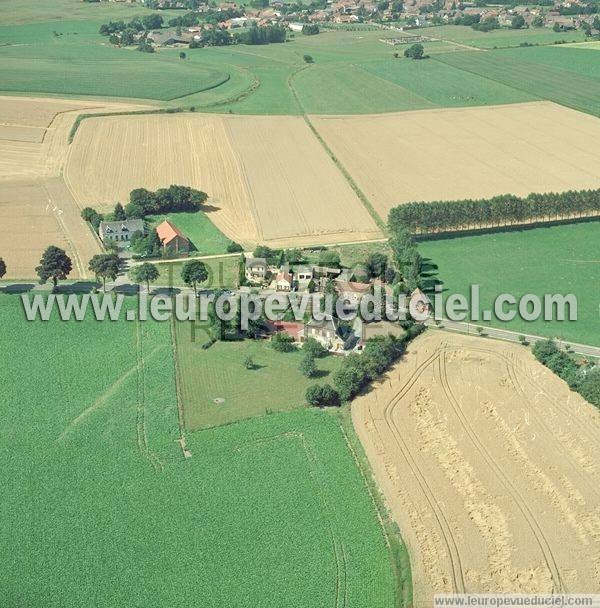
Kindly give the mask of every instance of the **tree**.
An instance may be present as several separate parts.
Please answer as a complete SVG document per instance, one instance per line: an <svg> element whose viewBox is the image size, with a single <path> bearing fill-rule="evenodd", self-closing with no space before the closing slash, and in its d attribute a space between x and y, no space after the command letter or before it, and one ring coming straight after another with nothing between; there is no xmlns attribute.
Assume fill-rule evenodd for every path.
<svg viewBox="0 0 600 608"><path fill-rule="evenodd" d="M376 252L369 255L366 262L366 267L368 272L371 277L375 277L383 279L386 273L388 263L388 259L386 254L380 252Z"/></svg>
<svg viewBox="0 0 600 608"><path fill-rule="evenodd" d="M179 58L182 60L186 59L187 56L185 52L180 52L179 54Z"/></svg>
<svg viewBox="0 0 600 608"><path fill-rule="evenodd" d="M103 291L106 292L106 279L115 280L120 269L121 263L117 254L97 254L90 259L89 266L89 270L93 272L96 276L98 278L102 279L103 287Z"/></svg>
<svg viewBox="0 0 600 608"><path fill-rule="evenodd" d="M7 267L6 264L2 258L0 258L0 279L5 275L7 271Z"/></svg>
<svg viewBox="0 0 600 608"><path fill-rule="evenodd" d="M255 364L253 358L249 356L245 358L244 363L244 367L248 370L252 370L255 368Z"/></svg>
<svg viewBox="0 0 600 608"><path fill-rule="evenodd" d="M315 407L336 406L340 405L340 399L338 394L332 386L328 384L322 385L315 384L308 387L306 391L305 396L307 403Z"/></svg>
<svg viewBox="0 0 600 608"><path fill-rule="evenodd" d="M134 266L130 271L130 276L136 283L141 283L145 281L148 293L150 290L150 283L156 281L160 275L158 268L153 263L146 262L138 266Z"/></svg>
<svg viewBox="0 0 600 608"><path fill-rule="evenodd" d="M561 25L557 22L555 22L553 26L553 31L559 33L562 29Z"/></svg>
<svg viewBox="0 0 600 608"><path fill-rule="evenodd" d="M243 252L243 247L239 244L231 240L228 244L226 249L228 253L234 253Z"/></svg>
<svg viewBox="0 0 600 608"><path fill-rule="evenodd" d="M209 275L206 265L202 262L197 260L190 260L184 264L181 273L181 277L186 285L193 287L196 298L197 296L197 285L207 280Z"/></svg>
<svg viewBox="0 0 600 608"><path fill-rule="evenodd" d="M511 28L514 29L520 29L524 27L525 25L525 20L523 16L521 15L516 15L512 17L511 22Z"/></svg>
<svg viewBox="0 0 600 608"><path fill-rule="evenodd" d="M332 251L322 251L319 257L319 264L326 267L339 268L341 264L341 261L339 253Z"/></svg>
<svg viewBox="0 0 600 608"><path fill-rule="evenodd" d="M424 55L424 48L422 44L416 43L407 48L404 52L404 57L410 58L414 60L418 60L423 59Z"/></svg>
<svg viewBox="0 0 600 608"><path fill-rule="evenodd" d="M283 333L276 333L273 337L271 341L271 345L273 349L279 352L290 352L295 350L294 340L290 335Z"/></svg>
<svg viewBox="0 0 600 608"><path fill-rule="evenodd" d="M302 374L307 377L312 377L316 374L317 370L314 357L307 353L301 361L299 365L299 369Z"/></svg>
<svg viewBox="0 0 600 608"><path fill-rule="evenodd" d="M121 203L117 203L114 208L113 215L113 219L116 221L122 221L126 219L127 219L123 206Z"/></svg>
<svg viewBox="0 0 600 608"><path fill-rule="evenodd" d="M53 284L53 289L56 289L59 280L65 280L72 269L72 261L67 255L65 251L55 246L49 246L44 252L40 261L40 265L35 269L40 279L40 283L44 284L50 279Z"/></svg>
<svg viewBox="0 0 600 608"><path fill-rule="evenodd" d="M152 14L150 15L146 15L141 18L141 22L143 26L146 30L160 29L162 26L164 21L162 16L158 14Z"/></svg>
<svg viewBox="0 0 600 608"><path fill-rule="evenodd" d="M328 352L326 348L319 342L315 338L309 337L304 342L302 348L303 352L305 352L307 356L311 356L313 358L319 358L325 356Z"/></svg>
<svg viewBox="0 0 600 608"><path fill-rule="evenodd" d="M310 64L314 63L314 60L312 56L308 54L304 54L303 57L304 62L308 64Z"/></svg>
<svg viewBox="0 0 600 608"><path fill-rule="evenodd" d="M531 23L532 26L537 28L542 27L543 27L544 23L543 17L540 15L536 15L533 19Z"/></svg>
<svg viewBox="0 0 600 608"><path fill-rule="evenodd" d="M593 20L592 25L593 29L597 30L595 31L600 31L600 17L597 15L596 15Z"/></svg>

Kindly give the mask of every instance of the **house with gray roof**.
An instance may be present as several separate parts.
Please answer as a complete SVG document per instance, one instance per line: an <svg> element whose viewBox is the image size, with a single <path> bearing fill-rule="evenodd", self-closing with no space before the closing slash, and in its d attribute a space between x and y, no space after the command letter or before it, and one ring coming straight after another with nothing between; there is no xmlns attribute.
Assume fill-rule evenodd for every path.
<svg viewBox="0 0 600 608"><path fill-rule="evenodd" d="M132 236L136 232L140 232L145 233L145 227L143 219L129 219L118 221L102 221L99 226L99 236L103 243L115 242L124 244L130 241Z"/></svg>

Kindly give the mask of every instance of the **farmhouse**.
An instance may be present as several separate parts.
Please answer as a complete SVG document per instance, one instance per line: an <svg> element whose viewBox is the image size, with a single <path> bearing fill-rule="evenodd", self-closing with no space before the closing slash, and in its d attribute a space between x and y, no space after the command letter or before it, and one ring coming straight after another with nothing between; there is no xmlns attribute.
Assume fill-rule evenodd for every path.
<svg viewBox="0 0 600 608"><path fill-rule="evenodd" d="M291 291L292 285L292 275L289 271L284 269L277 274L276 279L276 291L284 291L288 292Z"/></svg>
<svg viewBox="0 0 600 608"><path fill-rule="evenodd" d="M356 307L358 306L363 295L370 292L371 286L369 283L364 283L348 281L336 280L335 285L336 291L340 298L346 299L348 307Z"/></svg>
<svg viewBox="0 0 600 608"><path fill-rule="evenodd" d="M344 343L339 335L337 322L333 317L329 317L322 320L312 319L305 325L303 339L314 338L326 348L335 351L342 351L344 347Z"/></svg>
<svg viewBox="0 0 600 608"><path fill-rule="evenodd" d="M157 226L156 230L165 254L187 254L190 250L190 242L177 227L167 220L166 220Z"/></svg>
<svg viewBox="0 0 600 608"><path fill-rule="evenodd" d="M130 220L114 221L101 221L99 227L99 234L100 238L104 243L111 242L127 242L131 240L131 236L136 232L145 232L144 222L140 219L128 219Z"/></svg>
<svg viewBox="0 0 600 608"><path fill-rule="evenodd" d="M254 282L258 282L263 281L266 277L268 269L267 262L265 258L246 258L246 264L245 275L247 280Z"/></svg>

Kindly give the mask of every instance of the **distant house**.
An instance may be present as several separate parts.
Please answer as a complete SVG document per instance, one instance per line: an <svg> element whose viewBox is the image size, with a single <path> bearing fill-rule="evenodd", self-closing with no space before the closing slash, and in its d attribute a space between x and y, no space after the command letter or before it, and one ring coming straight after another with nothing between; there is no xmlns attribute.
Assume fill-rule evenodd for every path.
<svg viewBox="0 0 600 608"><path fill-rule="evenodd" d="M296 32L302 32L304 25L303 23L289 23L288 27L291 31Z"/></svg>
<svg viewBox="0 0 600 608"><path fill-rule="evenodd" d="M298 281L308 281L313 280L314 276L314 271L312 266L300 266L296 268L295 274Z"/></svg>
<svg viewBox="0 0 600 608"><path fill-rule="evenodd" d="M276 279L276 291L284 291L288 292L291 291L292 285L292 275L288 270L283 270L277 274Z"/></svg>
<svg viewBox="0 0 600 608"><path fill-rule="evenodd" d="M140 232L145 233L144 221L140 219L127 219L129 220L115 221L101 221L99 227L99 237L104 243L113 242L127 242L131 240L131 236L136 232Z"/></svg>
<svg viewBox="0 0 600 608"><path fill-rule="evenodd" d="M366 322L358 315L353 322L353 332L358 339L358 343L361 347L371 338L381 336L386 336L391 335L395 337L400 338L404 336L406 332L398 323L394 323L386 320Z"/></svg>
<svg viewBox="0 0 600 608"><path fill-rule="evenodd" d="M165 220L155 228L157 233L165 254L173 255L174 254L180 254L187 255L190 250L190 242L177 227L167 220Z"/></svg>
<svg viewBox="0 0 600 608"><path fill-rule="evenodd" d="M304 327L303 339L314 338L326 348L332 351L343 351L344 346L344 342L339 335L337 322L333 317L329 317L322 320L311 319Z"/></svg>
<svg viewBox="0 0 600 608"><path fill-rule="evenodd" d="M265 280L268 270L268 265L265 258L246 258L246 266L245 273L246 279L252 282L261 282Z"/></svg>
<svg viewBox="0 0 600 608"><path fill-rule="evenodd" d="M147 36L156 46L168 46L178 44L186 44L190 41L191 37L187 32L184 34L177 34L177 30L164 30L151 32Z"/></svg>

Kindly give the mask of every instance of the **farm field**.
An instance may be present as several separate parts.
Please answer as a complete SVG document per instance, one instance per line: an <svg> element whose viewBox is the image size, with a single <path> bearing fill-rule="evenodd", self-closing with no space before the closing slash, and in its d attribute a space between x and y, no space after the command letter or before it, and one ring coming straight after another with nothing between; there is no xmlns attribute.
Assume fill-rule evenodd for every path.
<svg viewBox="0 0 600 608"><path fill-rule="evenodd" d="M149 224L156 226L165 220L169 220L173 224L191 241L195 249L194 255L206 255L223 254L227 253L227 247L231 240L226 237L212 222L206 213L201 212L189 212L171 213L167 215L159 215L149 216L145 219Z"/></svg>
<svg viewBox="0 0 600 608"><path fill-rule="evenodd" d="M307 378L297 369L303 357L302 351L286 353L275 352L268 342L248 340L237 342L218 342L206 350L201 346L209 339L199 324L193 334L189 323L177 323L176 335L181 391L185 405L185 420L187 428L194 430L231 423L241 419L305 407L304 396L306 388L316 382L331 382L330 375L340 367L342 358L331 355L316 360L319 376L315 378ZM243 364L247 357L253 357L256 369L247 370ZM215 399L224 400L216 404Z"/></svg>
<svg viewBox="0 0 600 608"><path fill-rule="evenodd" d="M315 127L370 201L381 218L385 219L391 207L407 202L479 198L508 193L523 195L533 192L563 191L568 189L595 188L600 185L594 140L600 133L600 121L588 115L570 110L548 102L492 107L434 110L381 115L332 117L321 116L312 118Z"/></svg>
<svg viewBox="0 0 600 608"><path fill-rule="evenodd" d="M68 151L68 134L79 112L108 111L138 109L137 105L54 99L3 97L0 101L0 178L0 211L6 228L0 236L0 244L8 269L6 278L29 278L36 275L34 269L38 264L43 250L52 244L63 247L73 260L72 278L88 277L87 265L90 258L100 250L98 243L80 217L80 209L64 182L61 174Z"/></svg>
<svg viewBox="0 0 600 608"><path fill-rule="evenodd" d="M4 604L12 606L43 604L49 608L153 606L157 608L183 608L193 601L209 608L226 606L305 607L335 606L341 597L358 608L387 608L394 603L394 583L388 550L371 501L335 415L309 410L270 416L186 436L191 458L185 459L178 443L177 400L168 323L78 322L27 323L28 341L22 341L25 322L18 297L0 294L0 314L6 339L0 342L0 355L7 377L22 377L25 369L37 382L7 383L0 395L0 452L3 464L0 479L3 491L0 525L2 545L13 549L0 555ZM19 357L14 357L14 343L19 343ZM36 572L34 577L22 577L25 571Z"/></svg>
<svg viewBox="0 0 600 608"><path fill-rule="evenodd" d="M470 284L479 284L481 292L480 310L492 308L493 300L500 294L509 293L518 298L526 294L576 294L578 301L578 321L545 321L541 319L530 322L517 318L510 322L490 321L491 325L525 333L562 338L575 342L600 346L600 335L598 331L598 306L600 302L600 244L598 239L599 223L590 222L534 229L421 242L419 248L427 263L437 265L434 279L444 282L444 294L461 293L470 298Z"/></svg>
<svg viewBox="0 0 600 608"><path fill-rule="evenodd" d="M131 190L138 187L154 189L172 184L186 184L209 193L209 218L229 238L243 244L262 243L283 246L368 239L380 236L380 232L357 196L301 118L214 116L186 114L117 117L83 120L73 143L64 176L80 205L99 205L108 208L118 201L127 201Z"/></svg>
<svg viewBox="0 0 600 608"><path fill-rule="evenodd" d="M572 108L598 116L600 112L597 101L600 94L600 69L593 53L583 53L579 48L559 46L509 49L486 52L441 54L436 55L434 59L476 75L483 76L528 94L559 103Z"/></svg>
<svg viewBox="0 0 600 608"><path fill-rule="evenodd" d="M508 47L518 47L523 43L549 45L567 40L569 42L581 42L587 39L582 31L555 32L550 28L530 28L518 30L508 29L501 29L488 32L477 31L468 26L445 25L441 26L430 27L423 31L424 35L443 40L471 46L482 49L490 49Z"/></svg>
<svg viewBox="0 0 600 608"><path fill-rule="evenodd" d="M353 402L353 422L390 508L407 543L412 562L415 606L430 604L434 593L471 592L554 593L600 591L595 565L600 543L595 531L600 523L597 512L600 463L596 448L600 435L600 413L537 361L524 347L432 330L412 343L406 356L375 389Z"/></svg>

